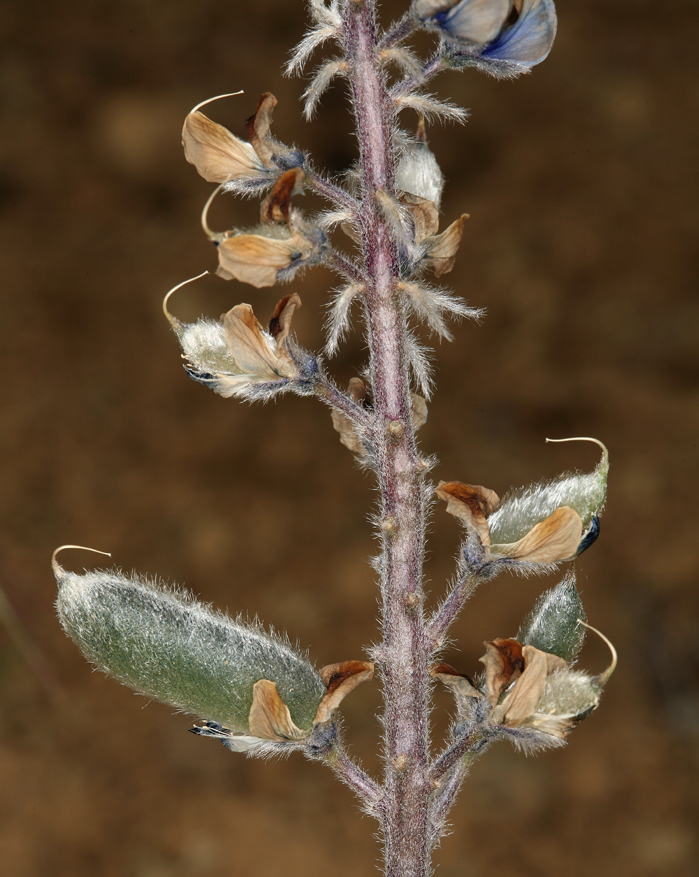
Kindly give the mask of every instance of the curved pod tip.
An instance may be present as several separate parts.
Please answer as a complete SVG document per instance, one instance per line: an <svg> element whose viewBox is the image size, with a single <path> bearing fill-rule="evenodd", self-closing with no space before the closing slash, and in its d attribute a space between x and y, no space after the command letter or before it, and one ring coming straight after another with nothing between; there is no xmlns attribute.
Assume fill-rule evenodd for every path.
<svg viewBox="0 0 699 877"><path fill-rule="evenodd" d="M617 663L617 652L614 646L608 638L598 630L581 619L578 619L578 624L582 625L596 634L603 640L610 650L612 658L610 665L605 671L596 677L598 683L602 686L606 683L616 669Z"/></svg>
<svg viewBox="0 0 699 877"><path fill-rule="evenodd" d="M73 549L84 550L110 557L112 556L110 552L105 552L85 546L70 544L67 544L60 546L53 552L51 562L55 576L58 578L64 573L63 567L58 563L57 558L58 553L66 549Z"/></svg>
<svg viewBox="0 0 699 877"><path fill-rule="evenodd" d="M198 104L190 111L189 115L198 111L204 106L219 99L226 98L232 96L237 96L245 93L242 89L237 92L222 94L207 99L203 101Z"/></svg>
<svg viewBox="0 0 699 877"><path fill-rule="evenodd" d="M179 334L183 326L180 320L170 313L167 307L168 301L171 295L182 287L203 277L210 273L204 270L201 274L187 280L183 281L172 288L166 295L163 300L162 307L165 316L175 332Z"/></svg>

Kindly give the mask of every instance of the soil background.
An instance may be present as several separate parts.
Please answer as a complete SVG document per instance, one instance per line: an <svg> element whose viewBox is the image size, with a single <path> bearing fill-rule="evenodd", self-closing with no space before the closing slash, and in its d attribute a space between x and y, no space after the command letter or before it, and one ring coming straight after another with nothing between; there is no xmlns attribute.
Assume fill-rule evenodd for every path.
<svg viewBox="0 0 699 877"><path fill-rule="evenodd" d="M217 103L206 112L239 134L263 90L277 94L274 134L311 152L316 163L338 173L357 157L342 84L331 90L312 124L300 119L302 80L281 78L279 70L306 26L302 2L217 3L153 0L35 3L5 0L0 9L0 265L3 333L0 561L1 586L43 659L26 660L5 627L0 628L0 873L20 877L211 877L373 873L380 860L374 825L326 769L296 756L271 764L249 759L186 732L192 720L133 694L88 666L55 620L51 552L63 542L110 550L117 565L185 584L218 607L258 617L297 638L319 665L362 656L377 636L375 580L367 559L376 547L368 518L376 503L373 485L338 440L324 406L292 396L266 408L226 401L187 379L160 304L169 287L215 265L215 253L201 232L198 215L211 189L182 158L179 129L190 107L212 95L243 89L246 95ZM449 284L488 314L481 328L467 322L435 350L437 390L420 436L423 450L439 457L434 477L486 485L498 491L597 463L594 444L545 445L545 437L596 436L608 443L613 467L600 539L577 565L589 620L615 642L621 658L598 711L575 731L566 748L528 759L501 744L475 765L453 813L453 831L435 856L442 877L699 875L699 635L697 457L699 418L697 190L699 16L693 0L560 0L558 36L550 59L518 82L496 82L475 73L440 77L435 90L472 110L467 127L430 128L430 142L448 179L442 226L464 211L471 215ZM458 623L446 658L465 672L476 672L485 639L512 635L538 595L560 579L502 577L479 591ZM278 289L258 290L211 276L178 293L172 308L185 321L249 300L263 320L279 297ZM351 749L377 772L379 681L356 690L343 707ZM302 345L319 349L331 274L319 268L292 283L305 302L294 323ZM431 606L443 595L458 545L458 525L438 506L432 524L427 573ZM216 229L255 223L257 204L220 198L209 218ZM331 368L343 384L363 367L365 352L357 330ZM607 664L605 648L590 639L580 664L596 673ZM443 736L452 704L436 691L435 741ZM100 565L91 555L65 552L61 561L72 570Z"/></svg>

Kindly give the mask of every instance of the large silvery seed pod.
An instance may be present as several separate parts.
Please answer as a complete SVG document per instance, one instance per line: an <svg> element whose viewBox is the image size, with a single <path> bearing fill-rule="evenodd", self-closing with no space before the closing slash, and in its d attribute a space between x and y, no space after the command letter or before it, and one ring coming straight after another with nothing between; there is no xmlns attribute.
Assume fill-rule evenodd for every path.
<svg viewBox="0 0 699 877"><path fill-rule="evenodd" d="M135 577L126 577L117 571L92 571L81 575L65 571L54 558L53 566L59 589L56 603L60 622L87 659L103 671L142 694L222 726L234 734L254 738L250 743L301 738L310 733L329 686L306 658L281 639L264 632L259 626L235 620L202 604L185 591Z"/></svg>

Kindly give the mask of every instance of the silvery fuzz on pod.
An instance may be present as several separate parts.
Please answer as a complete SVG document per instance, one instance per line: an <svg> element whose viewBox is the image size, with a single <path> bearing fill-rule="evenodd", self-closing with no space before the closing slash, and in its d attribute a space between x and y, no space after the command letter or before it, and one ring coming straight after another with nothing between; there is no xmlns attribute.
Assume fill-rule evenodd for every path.
<svg viewBox="0 0 699 877"><path fill-rule="evenodd" d="M298 741L309 735L317 721L325 721L344 694L371 673L371 665L352 662L318 670L283 638L264 632L259 625L238 621L197 601L189 592L136 576L127 577L118 571L98 570L78 574L64 570L54 556L53 567L59 588L56 606L62 626L87 659L103 671L141 694L204 719L208 726L232 748L239 751L264 742Z"/></svg>

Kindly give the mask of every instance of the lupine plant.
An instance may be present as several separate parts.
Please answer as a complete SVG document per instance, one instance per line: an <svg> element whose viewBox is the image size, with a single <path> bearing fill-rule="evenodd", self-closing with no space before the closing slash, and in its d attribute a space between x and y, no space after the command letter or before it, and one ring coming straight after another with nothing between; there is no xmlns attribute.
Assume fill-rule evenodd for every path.
<svg viewBox="0 0 699 877"><path fill-rule="evenodd" d="M202 604L182 589L108 569L74 575L54 560L60 622L88 660L137 692L199 717L194 733L220 740L230 751L265 756L296 751L327 764L358 795L361 807L379 823L387 876L423 877L431 872L431 854L446 829L447 816L472 761L501 738L528 752L562 745L574 726L594 710L616 661L613 647L610 669L595 676L573 667L588 625L575 582L575 559L595 541L606 496L608 454L602 443L600 464L590 473L571 473L499 496L490 488L456 481L430 482L434 460L419 451L415 433L425 420L433 381L425 335L451 339L450 321L481 318L482 313L431 280L453 270L467 217L463 214L439 231L443 176L426 139L427 123L464 120L465 112L426 93L428 84L439 72L472 68L498 78L516 78L547 58L558 24L553 0L415 0L402 18L383 31L376 20L375 0L310 0L311 27L294 51L286 72L299 75L312 54L331 44L334 54L320 64L304 94L306 117L311 118L331 81L344 79L356 126L359 159L339 180L321 172L306 152L278 141L271 132L275 96L264 92L238 136L206 116L200 103L186 116L182 134L185 157L214 189L202 213L203 230L216 247L218 276L260 289L294 282L295 289L276 303L256 291L255 310L272 314L263 326L249 303L237 303L220 318L184 323L172 313L182 284L167 294L162 308L179 342L187 375L224 397L257 401L288 393L317 398L329 408L339 439L374 477L381 496L375 522L381 550L373 561L380 591L380 638L366 661L335 655L319 670L285 638L241 617L233 619ZM456 669L439 660L452 625L475 588L502 572L526 575L546 573L568 563L561 582L542 595L513 638L488 630L481 671ZM337 714L342 698L376 672L383 691L383 777L370 777L346 750ZM464 529L455 573L440 604L427 607L423 587L426 525L435 496ZM328 301L324 355L305 350L291 326L301 302L297 284L303 270L322 263L340 277ZM206 214L213 198L219 192L260 199L260 223L252 228L211 231ZM328 365L349 330L352 315L362 322L368 355L345 391L333 381ZM430 742L431 690L437 683L448 687L455 700L453 724L441 752L434 754ZM306 190L322 197L328 208L313 215L301 212L296 197ZM429 57L419 57L409 43L420 30L428 33Z"/></svg>

